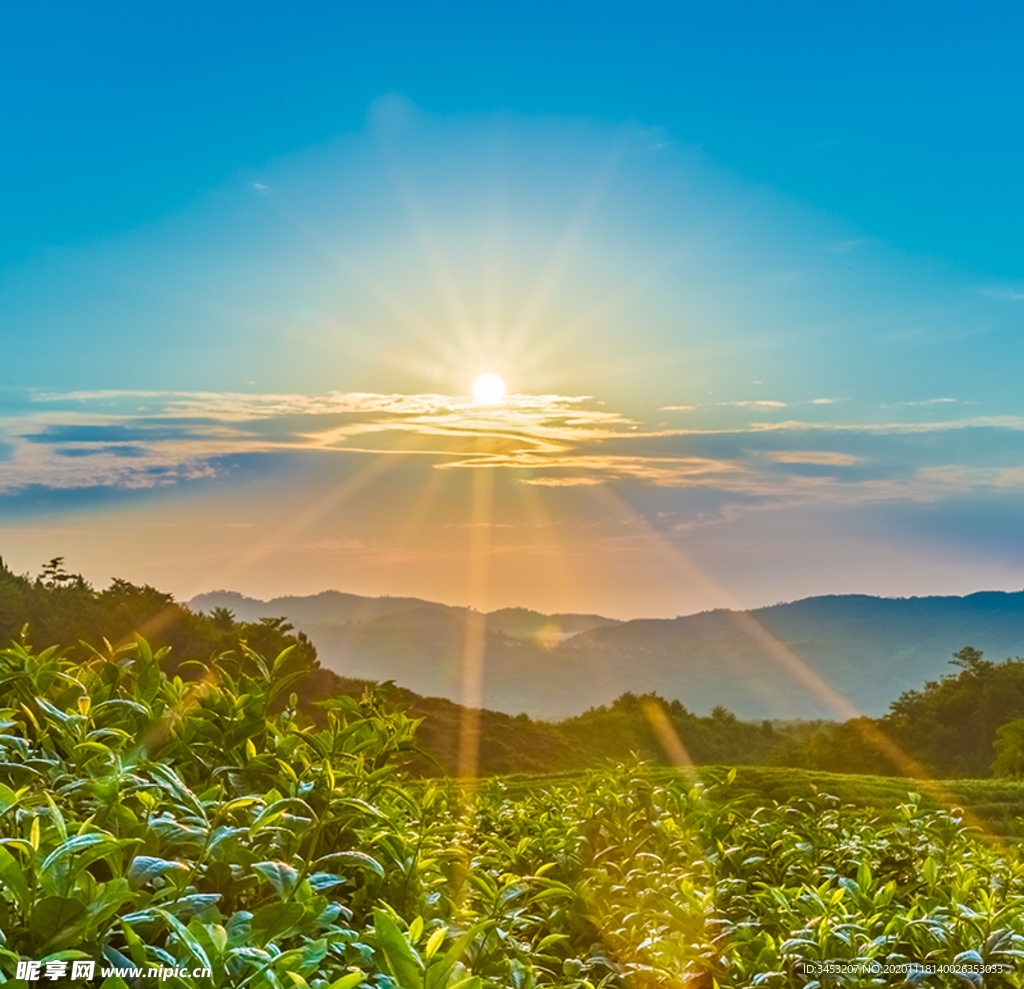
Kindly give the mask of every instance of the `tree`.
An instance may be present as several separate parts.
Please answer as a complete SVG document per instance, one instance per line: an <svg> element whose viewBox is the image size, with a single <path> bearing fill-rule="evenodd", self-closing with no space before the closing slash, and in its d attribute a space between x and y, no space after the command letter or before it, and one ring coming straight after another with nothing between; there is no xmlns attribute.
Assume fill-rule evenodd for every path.
<svg viewBox="0 0 1024 989"><path fill-rule="evenodd" d="M68 573L63 567L64 557L56 557L44 564L38 579L42 585L51 588L69 585L80 587L85 586L84 578L79 574Z"/></svg>
<svg viewBox="0 0 1024 989"><path fill-rule="evenodd" d="M1017 659L996 663L984 660L981 651L966 646L954 655L953 663L961 671L927 683L922 689L907 692L891 705L889 713L878 722L879 728L907 754L938 776L984 777L991 769L994 744L999 727L1024 717L1024 660Z"/></svg>
<svg viewBox="0 0 1024 989"><path fill-rule="evenodd" d="M992 774L997 777L1024 778L1024 717L1002 725L997 731L994 746L996 757L992 764Z"/></svg>

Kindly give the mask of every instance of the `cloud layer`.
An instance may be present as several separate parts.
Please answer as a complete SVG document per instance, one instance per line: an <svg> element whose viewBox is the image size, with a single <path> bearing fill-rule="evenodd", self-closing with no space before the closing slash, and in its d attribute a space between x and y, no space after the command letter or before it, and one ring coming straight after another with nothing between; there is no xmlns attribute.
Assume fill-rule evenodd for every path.
<svg viewBox="0 0 1024 989"><path fill-rule="evenodd" d="M990 416L850 422L833 418L720 423L723 404L752 417L782 402L743 400L692 408L694 423L683 428L648 424L637 414L618 413L587 396L515 395L499 406L476 405L469 400L434 394L331 393L326 395L129 391L26 393L0 422L0 493L12 497L27 489L146 489L223 476L231 459L241 455L267 456L278 454L417 456L439 470L491 470L507 473L511 479L533 487L570 488L629 482L676 490L707 489L744 498L746 505L860 503L898 499L928 501L950 491L1014 489L1024 485L1024 457L1015 457L1024 417ZM940 402L923 402L921 416Z"/></svg>

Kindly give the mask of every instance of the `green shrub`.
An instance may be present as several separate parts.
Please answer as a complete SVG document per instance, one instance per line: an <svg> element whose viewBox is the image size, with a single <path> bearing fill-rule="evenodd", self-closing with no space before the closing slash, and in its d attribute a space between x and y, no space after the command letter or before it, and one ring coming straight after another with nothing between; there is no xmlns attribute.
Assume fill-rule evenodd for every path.
<svg viewBox="0 0 1024 989"><path fill-rule="evenodd" d="M13 979L18 961L91 958L108 967L210 967L216 987L343 989L465 989L542 987L639 989L814 985L805 966L831 962L897 966L1007 965L974 985L1020 986L1012 967L1024 949L1024 869L1015 851L975 834L955 812L930 807L916 794L882 815L818 792L812 774L757 769L760 790L735 772L708 774L704 782L639 766L547 780L408 780L400 767L415 751L416 722L387 708L376 691L324 701L322 724L305 717L294 694L303 671L290 671L288 651L269 662L254 652L166 670L166 654L138 638L132 646L75 663L56 651L16 646L0 652L0 976ZM819 977L817 985L892 984L897 976L864 974ZM916 984L960 986L966 977L937 970ZM895 782L864 777L864 793L888 796ZM196 983L176 976L162 981L179 989ZM111 976L106 989L124 989L128 980Z"/></svg>

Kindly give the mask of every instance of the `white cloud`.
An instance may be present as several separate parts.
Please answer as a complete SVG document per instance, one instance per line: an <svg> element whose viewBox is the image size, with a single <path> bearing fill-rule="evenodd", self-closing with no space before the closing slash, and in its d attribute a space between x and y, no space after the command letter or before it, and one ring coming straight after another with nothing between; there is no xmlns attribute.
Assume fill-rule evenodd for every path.
<svg viewBox="0 0 1024 989"><path fill-rule="evenodd" d="M613 482L641 483L661 488L702 488L744 497L750 505L867 503L882 500L933 500L954 488L1018 489L1024 481L1024 469L986 466L983 452L972 465L924 463L916 472L903 467L887 472L858 439L858 451L806 449L806 434L870 437L975 429L1024 432L1024 416L968 417L938 422L828 423L796 420L754 423L736 428L656 429L605 408L587 396L515 395L499 406L480 407L467 398L428 394L329 393L325 395L107 391L35 395L22 414L0 419L0 438L11 450L0 474L0 491L10 494L33 485L62 490L100 486L135 489L173 485L218 474L225 459L238 455L312 451L327 454L413 455L440 470L485 469L510 472L515 481L540 488L584 487ZM870 461L877 476L809 476L770 468L766 463L846 467ZM685 438L737 437L722 455L696 455ZM772 433L776 449L765 453L761 439L744 451L741 437ZM758 400L723 404L778 408L785 403Z"/></svg>

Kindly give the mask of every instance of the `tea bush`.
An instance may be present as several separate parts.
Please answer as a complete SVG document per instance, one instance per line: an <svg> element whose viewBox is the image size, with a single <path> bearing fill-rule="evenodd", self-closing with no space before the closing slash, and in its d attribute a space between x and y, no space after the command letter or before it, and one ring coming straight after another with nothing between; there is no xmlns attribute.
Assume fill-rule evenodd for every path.
<svg viewBox="0 0 1024 989"><path fill-rule="evenodd" d="M22 644L0 652L0 976L12 981L19 960L91 959L126 972L103 982L110 989L126 989L132 967L210 967L215 987L342 989L468 989L557 986L571 989L892 984L905 975L844 971L808 975L805 966L840 962L917 969L908 979L918 985L1020 986L1016 965L1024 948L1024 869L1014 848L985 840L954 813L907 800L884 817L821 794L758 801L728 776L702 784L640 766L549 781L408 780L400 767L414 753L416 721L386 708L375 691L325 701L322 724L300 713L286 651L271 662L252 652L165 672L165 654L138 638L133 646L73 662L51 648L36 653ZM977 974L983 965L1006 967L1003 973ZM195 985L175 975L166 986Z"/></svg>

